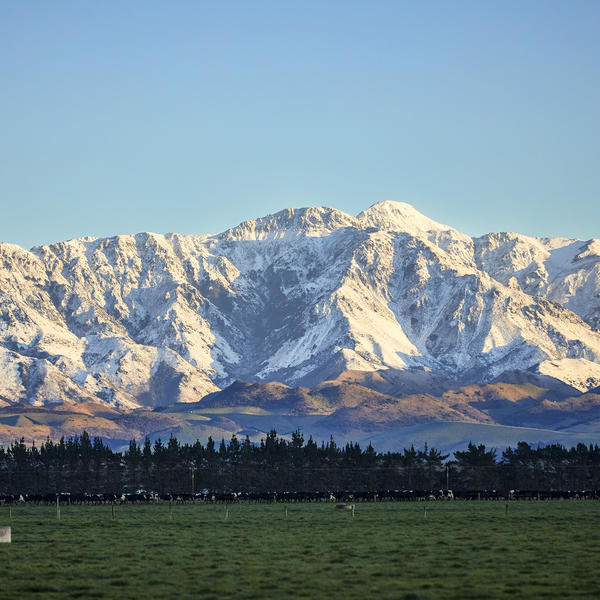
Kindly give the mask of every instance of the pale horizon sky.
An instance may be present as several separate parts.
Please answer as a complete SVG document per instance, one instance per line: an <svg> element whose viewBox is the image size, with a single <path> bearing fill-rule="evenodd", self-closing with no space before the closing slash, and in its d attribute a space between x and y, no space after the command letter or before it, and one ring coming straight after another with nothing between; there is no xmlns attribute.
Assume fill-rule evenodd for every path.
<svg viewBox="0 0 600 600"><path fill-rule="evenodd" d="M287 207L326 205L354 214L383 199L408 202L425 215L474 236L493 231L515 231L529 235L589 238L600 237L600 77L600 3L594 1L418 2L385 1L269 2L138 1L97 3L32 1L0 3L0 124L1 240L28 247L89 235L100 237L141 232L214 233Z"/></svg>

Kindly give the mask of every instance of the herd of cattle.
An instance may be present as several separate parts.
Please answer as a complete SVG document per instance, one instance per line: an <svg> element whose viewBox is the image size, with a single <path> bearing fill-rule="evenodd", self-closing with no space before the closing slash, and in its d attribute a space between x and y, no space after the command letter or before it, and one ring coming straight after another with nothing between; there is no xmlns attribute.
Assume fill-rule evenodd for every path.
<svg viewBox="0 0 600 600"><path fill-rule="evenodd" d="M371 502L409 501L466 500L507 500L600 499L600 490L572 490L564 491L532 490L512 490L505 492L493 490L473 490L457 492L450 490L385 490L374 492L352 492L346 491L318 492L215 492L206 490L193 494L164 494L138 489L136 492L115 494L111 493L94 494L80 493L62 493L38 495L32 494L0 494L0 505L25 504L85 504L89 505L106 504L141 503L145 504L165 502L174 503L221 503L228 504L242 502L250 503L305 502Z"/></svg>

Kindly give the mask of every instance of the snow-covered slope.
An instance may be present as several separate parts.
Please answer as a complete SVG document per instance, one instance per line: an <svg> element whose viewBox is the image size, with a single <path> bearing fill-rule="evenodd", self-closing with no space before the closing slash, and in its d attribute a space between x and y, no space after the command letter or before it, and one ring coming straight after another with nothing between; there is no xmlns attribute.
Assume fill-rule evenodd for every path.
<svg viewBox="0 0 600 600"><path fill-rule="evenodd" d="M595 381L595 367L600 361L600 240L535 239L515 234L491 234L475 239L423 216L406 203L379 202L355 217L327 207L290 209L239 225L219 235L180 236L146 233L102 239L82 238L26 251L11 244L0 244L0 401L40 403L95 399L126 407L193 401L237 379L313 384L347 370L418 369L463 381L488 381L505 372L568 359L587 361L583 381ZM571 380L569 362L564 369L552 368L553 377Z"/></svg>
<svg viewBox="0 0 600 600"><path fill-rule="evenodd" d="M585 241L560 238L534 238L512 233L489 234L475 240L475 257L478 268L487 272L497 280L512 287L518 287L527 294L534 296L542 296L575 312L595 330L600 330L600 240L596 239Z"/></svg>

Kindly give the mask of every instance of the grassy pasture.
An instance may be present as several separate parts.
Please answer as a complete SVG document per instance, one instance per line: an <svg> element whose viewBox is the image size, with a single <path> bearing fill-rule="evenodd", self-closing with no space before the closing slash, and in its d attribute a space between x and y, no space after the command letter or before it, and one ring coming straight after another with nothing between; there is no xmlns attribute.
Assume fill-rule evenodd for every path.
<svg viewBox="0 0 600 600"><path fill-rule="evenodd" d="M147 598L251 599L274 598L406 599L453 598L600 598L600 501L511 502L506 516L504 502L428 502L426 518L423 503L358 503L354 516L329 504L287 504L287 521L283 504L231 506L227 517L224 505L176 505L170 514L168 505L118 506L113 521L111 506L62 506L60 522L53 507L14 506L10 521L8 506L0 507L0 525L11 524L13 544L0 544L0 598L81 598L130 599Z"/></svg>

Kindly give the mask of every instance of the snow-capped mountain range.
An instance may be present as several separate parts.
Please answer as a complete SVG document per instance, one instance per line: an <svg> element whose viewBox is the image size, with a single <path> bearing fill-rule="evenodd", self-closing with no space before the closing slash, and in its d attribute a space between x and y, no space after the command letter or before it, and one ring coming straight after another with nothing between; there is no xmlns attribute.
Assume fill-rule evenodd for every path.
<svg viewBox="0 0 600 600"><path fill-rule="evenodd" d="M196 401L237 379L311 386L347 371L389 370L422 372L463 383L515 379L515 372L562 381L583 392L600 385L600 241L529 237L513 233L492 233L476 239L426 217L407 204L385 200L354 216L326 207L291 209L249 221L217 235L139 234L100 239L83 238L25 250L9 243L0 243L0 404L98 401L126 408Z"/></svg>

